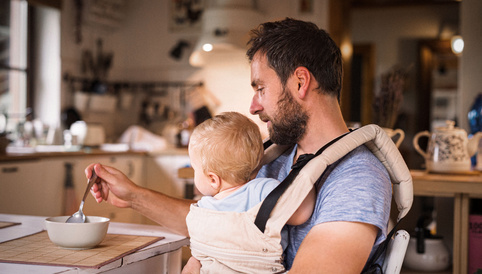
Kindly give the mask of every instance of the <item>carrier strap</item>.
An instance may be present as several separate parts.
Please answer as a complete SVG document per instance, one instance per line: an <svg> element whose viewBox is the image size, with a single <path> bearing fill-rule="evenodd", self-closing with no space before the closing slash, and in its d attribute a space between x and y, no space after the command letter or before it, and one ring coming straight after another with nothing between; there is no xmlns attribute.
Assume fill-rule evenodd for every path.
<svg viewBox="0 0 482 274"><path fill-rule="evenodd" d="M319 155L327 148L343 137L347 134L351 132L351 131L337 137L326 144L321 148L314 154L306 154L300 155L287 177L274 189L272 190L264 200L259 210L254 222L257 227L264 233L266 226L266 224L274 207L281 196L291 184L296 177L304 166L312 159ZM265 150L273 143L269 139L265 144Z"/></svg>

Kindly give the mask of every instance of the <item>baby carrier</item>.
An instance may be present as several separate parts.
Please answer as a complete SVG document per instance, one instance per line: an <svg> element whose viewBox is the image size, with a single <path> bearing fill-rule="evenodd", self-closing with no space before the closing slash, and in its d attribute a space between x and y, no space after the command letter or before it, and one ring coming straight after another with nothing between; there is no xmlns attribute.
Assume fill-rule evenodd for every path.
<svg viewBox="0 0 482 274"><path fill-rule="evenodd" d="M412 182L410 172L397 148L392 141L378 125L368 125L340 137L311 157L304 166L293 167L292 173L299 173L290 176L295 177L291 184L286 178L265 200L271 195L280 196L266 202L262 202L245 212L224 212L200 208L195 204L191 205L190 212L186 218L191 239L191 251L193 256L202 263L201 273L280 273L285 271L283 264L283 252L280 233L283 227L311 190L314 184L320 177L326 168L360 145L365 144L376 157L381 161L388 171L393 187L394 196L399 212L398 221L407 214L411 206L413 198ZM288 148L273 145L266 149L262 164L272 161ZM209 227L204 226L205 222L209 222ZM398 190L404 187L404 191Z"/></svg>

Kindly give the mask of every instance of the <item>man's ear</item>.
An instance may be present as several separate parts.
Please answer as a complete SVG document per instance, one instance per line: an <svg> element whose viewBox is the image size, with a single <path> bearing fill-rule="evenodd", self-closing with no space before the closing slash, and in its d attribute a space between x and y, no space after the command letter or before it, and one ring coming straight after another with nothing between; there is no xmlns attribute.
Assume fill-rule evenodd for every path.
<svg viewBox="0 0 482 274"><path fill-rule="evenodd" d="M208 172L209 183L211 187L217 191L219 191L221 188L221 178L216 174L212 172Z"/></svg>
<svg viewBox="0 0 482 274"><path fill-rule="evenodd" d="M296 77L295 76L295 81L297 81L298 96L302 99L305 97L310 85L311 79L311 75L309 70L305 67L300 66L296 69L294 73Z"/></svg>

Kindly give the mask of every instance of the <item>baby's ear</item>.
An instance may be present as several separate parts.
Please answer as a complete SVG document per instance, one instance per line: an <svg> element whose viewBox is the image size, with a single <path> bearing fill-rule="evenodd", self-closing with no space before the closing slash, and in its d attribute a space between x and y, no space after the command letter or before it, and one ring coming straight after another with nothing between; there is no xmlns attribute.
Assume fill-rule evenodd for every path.
<svg viewBox="0 0 482 274"><path fill-rule="evenodd" d="M212 172L208 172L208 174L207 174L209 178L209 183L214 190L219 191L221 188L221 177L216 174Z"/></svg>

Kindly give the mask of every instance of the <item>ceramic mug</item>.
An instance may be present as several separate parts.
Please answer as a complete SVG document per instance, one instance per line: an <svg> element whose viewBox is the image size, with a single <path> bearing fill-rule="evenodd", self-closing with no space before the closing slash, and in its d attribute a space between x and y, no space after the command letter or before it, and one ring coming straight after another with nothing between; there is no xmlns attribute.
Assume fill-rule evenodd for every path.
<svg viewBox="0 0 482 274"><path fill-rule="evenodd" d="M383 129L388 136L393 139L395 138L394 142L397 148L398 148L404 139L405 138L405 134L403 130L401 129L395 129L387 128L383 128ZM398 135L398 139L397 137Z"/></svg>

